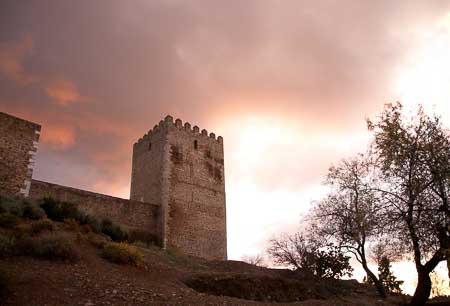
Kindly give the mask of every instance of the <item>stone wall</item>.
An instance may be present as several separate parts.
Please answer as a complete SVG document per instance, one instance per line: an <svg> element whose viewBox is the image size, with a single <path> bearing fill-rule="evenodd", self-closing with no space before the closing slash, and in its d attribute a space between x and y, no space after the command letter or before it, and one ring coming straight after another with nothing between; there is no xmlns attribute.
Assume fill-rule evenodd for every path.
<svg viewBox="0 0 450 306"><path fill-rule="evenodd" d="M205 129L200 132L196 125L193 129L188 122L184 126L178 118L174 123L172 117L168 116L165 120L149 132L134 145L133 164L133 176L131 188L131 197L137 200L146 200L156 193L161 205L161 223L165 247L177 249L187 254L212 259L227 259L227 254L224 162L223 137L216 138L214 134L209 135Z"/></svg>
<svg viewBox="0 0 450 306"><path fill-rule="evenodd" d="M91 215L101 218L108 218L115 222L122 224L130 228L135 228L145 230L153 233L160 238L159 217L159 206L148 203L144 203L139 201L133 201L82 190L36 180L32 180L30 192L30 198L38 199L47 197L51 197L62 201L66 201L78 204L81 210Z"/></svg>
<svg viewBox="0 0 450 306"><path fill-rule="evenodd" d="M34 165L34 157L37 151L38 143L41 129L40 125L0 112L0 193L3 194L28 196Z"/></svg>

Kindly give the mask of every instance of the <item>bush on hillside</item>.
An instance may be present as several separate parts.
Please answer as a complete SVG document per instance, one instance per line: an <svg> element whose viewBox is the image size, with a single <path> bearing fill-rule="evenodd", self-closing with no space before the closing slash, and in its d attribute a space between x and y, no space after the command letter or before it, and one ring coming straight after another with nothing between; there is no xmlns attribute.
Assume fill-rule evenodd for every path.
<svg viewBox="0 0 450 306"><path fill-rule="evenodd" d="M0 213L9 213L18 217L31 219L33 220L37 220L45 217L45 213L35 202L28 199L0 196Z"/></svg>
<svg viewBox="0 0 450 306"><path fill-rule="evenodd" d="M141 266L143 264L143 260L144 256L138 249L128 244L124 243L118 243L112 242L108 243L104 246L103 253L104 258L112 262L122 264L128 264L137 266Z"/></svg>
<svg viewBox="0 0 450 306"><path fill-rule="evenodd" d="M79 221L80 225L89 225L90 230L96 233L100 233L102 231L102 227L101 224L98 219L92 216L82 213L81 212L81 217Z"/></svg>
<svg viewBox="0 0 450 306"><path fill-rule="evenodd" d="M40 206L44 210L47 215L49 219L61 222L65 219L73 219L77 220L81 219L81 214L76 204L68 202L58 201L52 198L44 198Z"/></svg>
<svg viewBox="0 0 450 306"><path fill-rule="evenodd" d="M22 216L23 210L23 200L19 198L11 197L0 196L0 213L9 213L18 216Z"/></svg>
<svg viewBox="0 0 450 306"><path fill-rule="evenodd" d="M32 223L31 225L30 232L35 235L37 235L44 231L50 231L50 232L54 230L54 226L52 222L48 219L43 219Z"/></svg>
<svg viewBox="0 0 450 306"><path fill-rule="evenodd" d="M102 233L106 234L107 235L114 241L119 242L126 241L128 238L128 231L119 225L114 223L110 220L105 218L102 222Z"/></svg>
<svg viewBox="0 0 450 306"><path fill-rule="evenodd" d="M15 215L8 212L4 213L1 213L0 216L0 227L7 228L13 228L18 224L19 218Z"/></svg>
<svg viewBox="0 0 450 306"><path fill-rule="evenodd" d="M64 219L64 224L67 229L78 233L79 231L80 233L80 225L78 221L74 219Z"/></svg>
<svg viewBox="0 0 450 306"><path fill-rule="evenodd" d="M46 217L46 214L44 210L39 206L33 203L26 203L24 206L23 210L22 217L25 218L32 220L38 220L42 219Z"/></svg>
<svg viewBox="0 0 450 306"><path fill-rule="evenodd" d="M87 224L93 232L98 233L102 232L102 226L98 220L98 219L79 210L78 205L74 204L74 203L58 201L54 199L50 198L46 198L42 200L41 206L44 210L48 217L52 220L61 222L67 220L75 220L79 225L83 225Z"/></svg>

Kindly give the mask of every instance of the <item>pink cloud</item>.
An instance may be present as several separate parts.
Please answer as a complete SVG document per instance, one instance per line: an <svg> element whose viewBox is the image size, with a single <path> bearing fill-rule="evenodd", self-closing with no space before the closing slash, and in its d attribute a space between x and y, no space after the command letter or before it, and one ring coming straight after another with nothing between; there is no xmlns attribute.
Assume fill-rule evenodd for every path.
<svg viewBox="0 0 450 306"><path fill-rule="evenodd" d="M57 104L64 106L75 102L80 100L80 95L74 83L68 80L64 79L55 79L50 81L49 81L45 87L45 91L48 96Z"/></svg>
<svg viewBox="0 0 450 306"><path fill-rule="evenodd" d="M74 129L68 126L56 125L51 124L47 124L43 127L43 131L41 135L41 141L52 149L58 151L63 151L68 149L74 146L76 141L75 140L75 133Z"/></svg>
<svg viewBox="0 0 450 306"><path fill-rule="evenodd" d="M3 74L5 77L22 85L26 85L30 83L34 80L33 76L26 72L23 63L24 59L31 54L32 49L33 45L33 41L30 35L25 35L20 41L14 42L0 43L0 74Z"/></svg>

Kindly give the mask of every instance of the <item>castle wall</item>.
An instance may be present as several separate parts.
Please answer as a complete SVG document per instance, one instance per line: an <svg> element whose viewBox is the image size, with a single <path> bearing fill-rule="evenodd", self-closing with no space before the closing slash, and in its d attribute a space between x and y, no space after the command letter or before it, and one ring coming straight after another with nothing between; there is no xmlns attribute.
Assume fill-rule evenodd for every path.
<svg viewBox="0 0 450 306"><path fill-rule="evenodd" d="M41 127L37 124L0 112L0 194L28 196L30 187L34 164L34 157L37 151L38 144Z"/></svg>
<svg viewBox="0 0 450 306"><path fill-rule="evenodd" d="M108 218L117 223L122 224L130 228L135 228L148 231L160 238L159 215L159 206L153 204L119 198L96 193L50 183L36 180L32 180L30 192L30 198L38 199L47 197L51 197L58 200L70 202L78 204L79 208L86 213L101 218Z"/></svg>

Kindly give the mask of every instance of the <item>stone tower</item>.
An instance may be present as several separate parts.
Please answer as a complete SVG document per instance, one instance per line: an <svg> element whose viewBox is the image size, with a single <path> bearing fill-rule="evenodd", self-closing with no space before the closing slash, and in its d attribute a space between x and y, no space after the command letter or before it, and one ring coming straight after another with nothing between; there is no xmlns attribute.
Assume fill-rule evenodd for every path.
<svg viewBox="0 0 450 306"><path fill-rule="evenodd" d="M183 125L180 119L173 121L172 116L168 116L134 144L133 153L131 186L130 199L160 205L160 219L159 233L164 247L179 250L186 254L211 259L227 259L226 222L226 210L223 139L198 128L187 123Z"/></svg>

